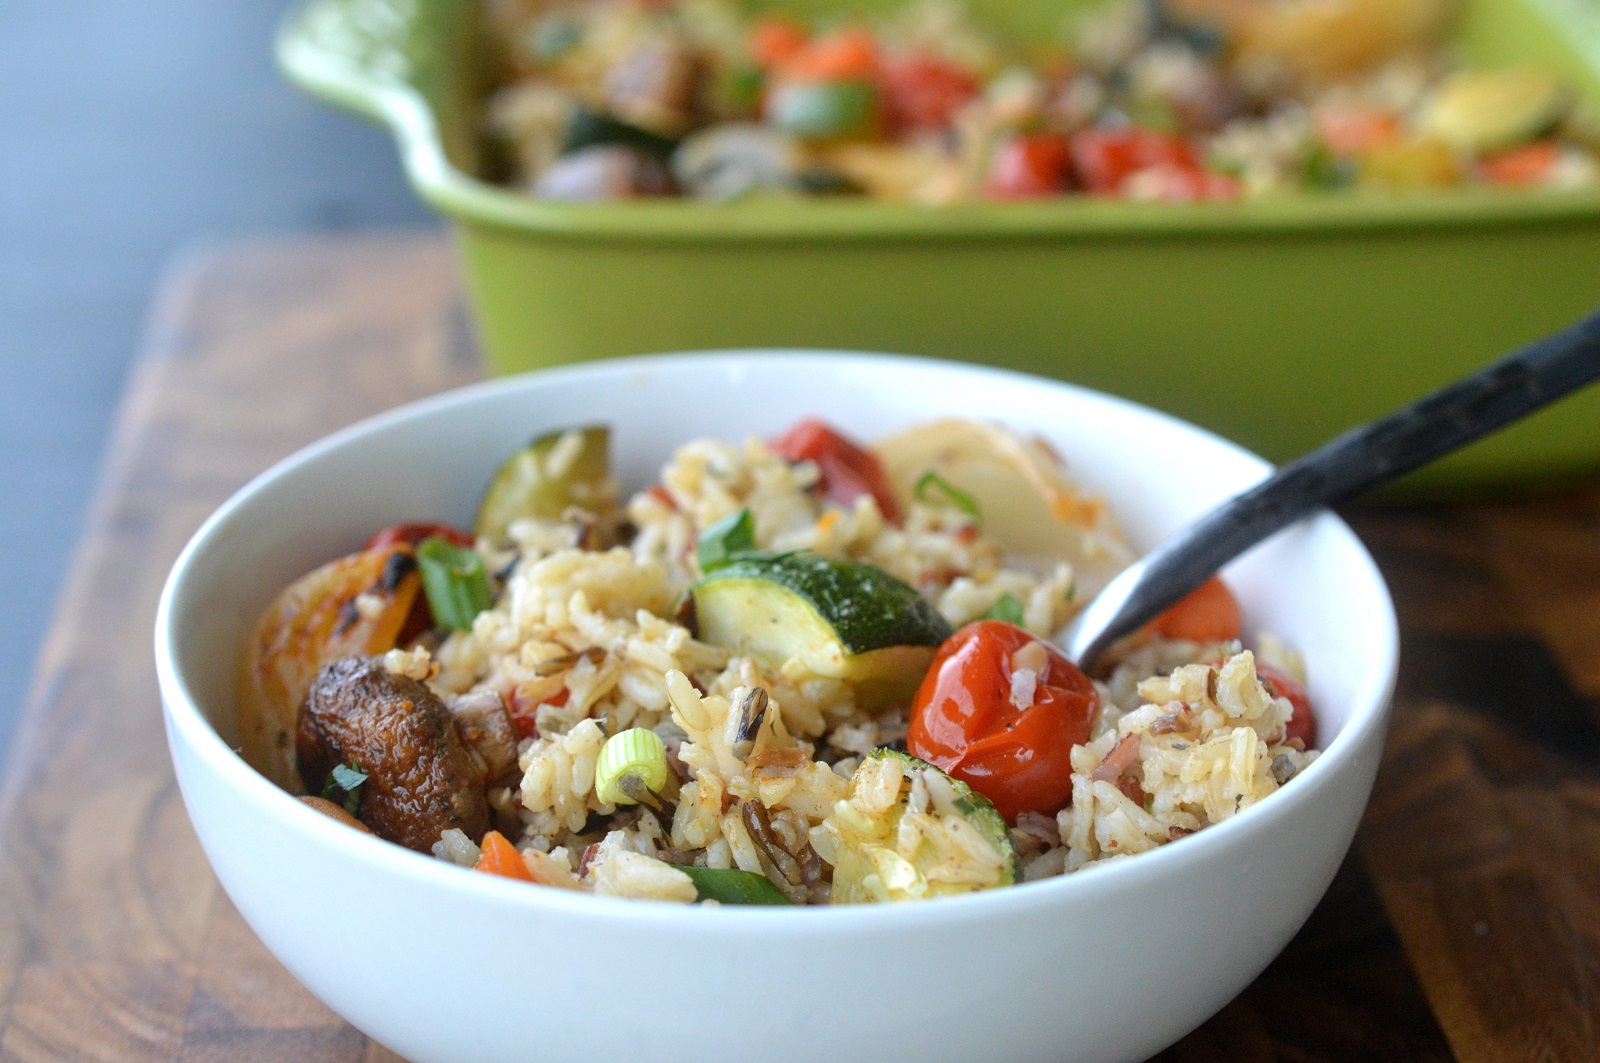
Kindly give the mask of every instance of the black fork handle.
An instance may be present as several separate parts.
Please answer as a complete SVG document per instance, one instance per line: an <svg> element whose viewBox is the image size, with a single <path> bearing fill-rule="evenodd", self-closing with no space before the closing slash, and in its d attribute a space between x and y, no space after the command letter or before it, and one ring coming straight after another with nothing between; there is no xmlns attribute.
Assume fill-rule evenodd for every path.
<svg viewBox="0 0 1600 1063"><path fill-rule="evenodd" d="M1279 469L1260 484L1205 515L1148 555L1145 577L1097 642L1097 649L1142 626L1247 549L1318 508L1340 502L1402 476L1600 379L1600 310L1563 330L1530 344L1392 414L1354 428Z"/></svg>

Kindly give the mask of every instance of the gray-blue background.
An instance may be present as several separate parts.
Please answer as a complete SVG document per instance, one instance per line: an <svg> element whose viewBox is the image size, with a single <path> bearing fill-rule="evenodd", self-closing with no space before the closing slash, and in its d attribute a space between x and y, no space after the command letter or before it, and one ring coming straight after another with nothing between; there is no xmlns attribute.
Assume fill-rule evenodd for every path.
<svg viewBox="0 0 1600 1063"><path fill-rule="evenodd" d="M379 130L317 106L284 85L270 62L270 39L285 0L78 0L0 0L0 554L0 751L9 747L43 633L50 618L97 479L111 421L156 283L173 255L198 244L257 235L431 223L404 185L391 143Z"/></svg>

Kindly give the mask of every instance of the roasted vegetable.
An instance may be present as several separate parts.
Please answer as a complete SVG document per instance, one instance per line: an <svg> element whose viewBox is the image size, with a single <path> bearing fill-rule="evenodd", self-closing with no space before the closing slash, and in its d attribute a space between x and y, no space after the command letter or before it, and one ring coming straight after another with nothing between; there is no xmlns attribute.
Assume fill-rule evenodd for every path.
<svg viewBox="0 0 1600 1063"><path fill-rule="evenodd" d="M357 764L365 775L354 814L377 835L420 852L429 852L445 829L459 829L476 842L491 826L484 790L484 770L461 739L453 715L423 683L388 671L380 657L348 657L329 664L315 678L300 714L296 739L300 773L307 789L319 788L340 764Z"/></svg>
<svg viewBox="0 0 1600 1063"><path fill-rule="evenodd" d="M677 864L677 869L685 873L693 881L700 900L714 900L723 904L746 905L789 905L794 903L764 876L736 869L713 869Z"/></svg>
<svg viewBox="0 0 1600 1063"><path fill-rule="evenodd" d="M921 424L876 442L872 449L879 457L897 496L905 506L916 500L931 471L981 512L984 532L1008 552L1025 558L1063 560L1073 564L1081 595L1093 594L1132 557L1114 521L1098 499L1087 496L1068 479L1059 459L1039 441L1022 437L995 425L960 419L944 419Z"/></svg>
<svg viewBox="0 0 1600 1063"><path fill-rule="evenodd" d="M1553 130L1572 106L1572 96L1563 83L1547 71L1530 69L1462 72L1445 79L1426 103L1420 118L1421 131L1463 152L1477 154L1501 151L1529 142Z"/></svg>
<svg viewBox="0 0 1600 1063"><path fill-rule="evenodd" d="M744 555L715 569L690 588L700 639L750 655L774 671L841 678L854 686L858 704L869 709L908 702L939 645L950 632L948 623L909 586L873 566L800 553L780 556Z"/></svg>
<svg viewBox="0 0 1600 1063"><path fill-rule="evenodd" d="M601 424L550 432L535 439L531 444L505 461L497 472L480 507L475 526L477 537L496 544L507 541L510 524L521 518L559 519L569 506L576 506L598 515L616 508L617 487L609 472L609 430Z"/></svg>
<svg viewBox="0 0 1600 1063"><path fill-rule="evenodd" d="M940 648L913 701L906 741L907 749L977 790L992 802L1009 823L1026 811L1053 815L1071 799L1072 747L1088 742L1100 701L1093 683L1054 646L1007 622L985 619L963 627Z"/></svg>
<svg viewBox="0 0 1600 1063"><path fill-rule="evenodd" d="M237 692L244 759L274 782L292 792L300 792L293 739L300 707L322 666L342 657L382 653L394 648L421 589L416 560L410 546L398 545L355 553L323 566L291 584L264 613L248 646Z"/></svg>
<svg viewBox="0 0 1600 1063"><path fill-rule="evenodd" d="M1004 821L990 802L927 762L893 750L879 750L863 761L852 781L850 794L822 824L835 847L832 903L854 903L914 900L962 894L1016 883L1020 874L1017 857Z"/></svg>

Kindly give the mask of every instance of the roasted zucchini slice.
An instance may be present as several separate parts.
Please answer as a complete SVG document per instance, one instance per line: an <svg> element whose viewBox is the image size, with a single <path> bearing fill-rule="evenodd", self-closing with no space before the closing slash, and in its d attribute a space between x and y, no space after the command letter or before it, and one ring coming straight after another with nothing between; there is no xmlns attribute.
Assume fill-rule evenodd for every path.
<svg viewBox="0 0 1600 1063"><path fill-rule="evenodd" d="M751 656L770 670L843 679L855 688L858 704L870 710L909 702L940 644L952 633L949 625L913 588L874 566L800 553L774 556L746 554L716 568L690 588L699 639Z"/></svg>
<svg viewBox="0 0 1600 1063"><path fill-rule="evenodd" d="M542 435L506 460L499 468L481 504L475 526L475 535L497 545L507 541L510 524L521 518L559 519L569 506L577 506L599 516L616 508L617 487L609 472L609 429L601 424L560 430Z"/></svg>
<svg viewBox="0 0 1600 1063"><path fill-rule="evenodd" d="M874 752L857 768L849 795L822 824L836 850L831 902L856 903L912 900L955 895L1014 884L1020 878L1018 860L1004 820L988 800L927 762L901 752L885 749Z"/></svg>

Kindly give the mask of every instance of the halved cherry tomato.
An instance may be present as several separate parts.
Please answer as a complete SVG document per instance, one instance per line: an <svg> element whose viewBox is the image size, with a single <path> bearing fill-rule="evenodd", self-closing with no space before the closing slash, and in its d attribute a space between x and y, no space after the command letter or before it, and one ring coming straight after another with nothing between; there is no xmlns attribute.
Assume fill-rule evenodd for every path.
<svg viewBox="0 0 1600 1063"><path fill-rule="evenodd" d="M1131 197L1159 202L1180 203L1236 200L1243 194L1242 184L1234 177L1197 168L1174 164L1159 164L1136 172L1123 184L1123 192Z"/></svg>
<svg viewBox="0 0 1600 1063"><path fill-rule="evenodd" d="M1548 179L1562 159L1562 149L1558 143L1549 140L1535 142L1507 151L1483 157L1478 164L1484 178L1494 185L1515 187L1538 184Z"/></svg>
<svg viewBox="0 0 1600 1063"><path fill-rule="evenodd" d="M481 847L481 857L473 869L531 883L537 882L520 853L510 841L498 831L490 831L484 835Z"/></svg>
<svg viewBox="0 0 1600 1063"><path fill-rule="evenodd" d="M428 522L410 522L391 525L380 530L369 540L364 549L373 550L403 544L415 547L428 538L436 536L443 538L458 546L471 547L475 544L473 536L469 533L445 524Z"/></svg>
<svg viewBox="0 0 1600 1063"><path fill-rule="evenodd" d="M1162 164L1197 170L1202 168L1198 153L1190 141L1181 136L1128 127L1120 129L1088 128L1073 134L1069 141L1071 157L1080 182L1089 193L1100 195L1118 195L1131 174Z"/></svg>
<svg viewBox="0 0 1600 1063"><path fill-rule="evenodd" d="M979 82L968 70L940 57L925 53L910 56L886 66L881 81L890 127L901 130L941 130L947 127L958 110L979 92Z"/></svg>
<svg viewBox="0 0 1600 1063"><path fill-rule="evenodd" d="M856 27L846 27L809 41L778 65L782 76L795 81L814 82L873 78L879 71L879 50L877 40L869 30Z"/></svg>
<svg viewBox="0 0 1600 1063"><path fill-rule="evenodd" d="M1322 107L1316 111L1314 121L1317 131L1328 148L1337 155L1357 154L1395 143L1402 138L1401 116L1390 110L1356 105Z"/></svg>
<svg viewBox="0 0 1600 1063"><path fill-rule="evenodd" d="M1294 711L1286 726L1285 741L1300 739L1305 749L1311 749L1316 739L1317 725L1308 692L1302 684L1277 669L1258 660L1256 664L1256 673L1271 694L1283 697L1290 701Z"/></svg>
<svg viewBox="0 0 1600 1063"><path fill-rule="evenodd" d="M825 497L849 507L862 494L871 494L886 521L898 523L901 516L889 479L876 457L820 420L810 418L801 421L781 436L771 441L770 446L775 453L790 461L810 460L817 465L821 474L819 487Z"/></svg>
<svg viewBox="0 0 1600 1063"><path fill-rule="evenodd" d="M914 700L906 742L908 751L963 781L990 800L1010 824L1025 810L1053 814L1069 802L1071 795L1071 748L1087 741L1099 703L1094 684L1057 649L1020 628L1002 621L988 620L972 623L956 632L940 648ZM1013 701L1013 676L1019 669L1015 655L1030 644L1041 648L1030 652L1044 663L1033 692L1022 708Z"/></svg>
<svg viewBox="0 0 1600 1063"><path fill-rule="evenodd" d="M771 67L787 62L803 50L809 41L809 34L804 25L792 17L782 14L770 14L756 20L751 30L748 46L752 58L763 67Z"/></svg>
<svg viewBox="0 0 1600 1063"><path fill-rule="evenodd" d="M1147 624L1146 630L1166 638L1202 642L1229 641L1240 637L1242 621L1238 602L1221 578L1214 576Z"/></svg>
<svg viewBox="0 0 1600 1063"><path fill-rule="evenodd" d="M984 187L985 196L993 199L1014 200L1045 198L1060 195L1068 189L1072 168L1072 162L1067 142L1064 138L1049 134L1034 134L1013 137L998 148L991 160Z"/></svg>

